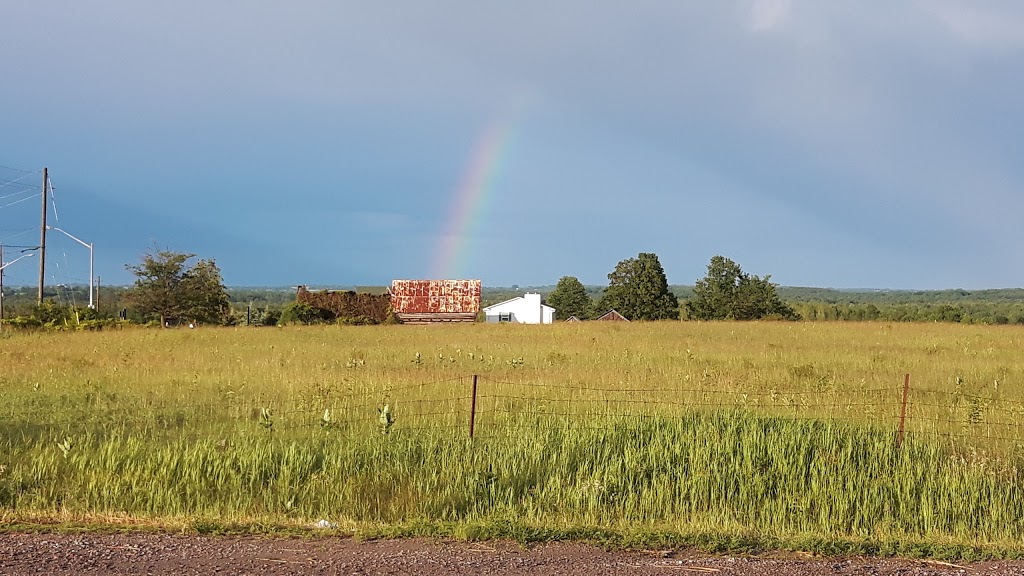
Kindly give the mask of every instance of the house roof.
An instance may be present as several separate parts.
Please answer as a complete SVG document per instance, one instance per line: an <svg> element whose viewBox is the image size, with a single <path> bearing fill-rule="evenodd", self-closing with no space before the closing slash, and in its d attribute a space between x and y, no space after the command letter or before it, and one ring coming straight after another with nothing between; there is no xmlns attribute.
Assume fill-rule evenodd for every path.
<svg viewBox="0 0 1024 576"><path fill-rule="evenodd" d="M514 301L519 300L525 298L522 296L517 296L498 303L487 306L483 308L484 311L513 302Z"/></svg>
<svg viewBox="0 0 1024 576"><path fill-rule="evenodd" d="M598 321L620 321L631 322L620 313L613 309L595 319Z"/></svg>
<svg viewBox="0 0 1024 576"><path fill-rule="evenodd" d="M576 316L574 315L566 319L565 322L581 322L582 320Z"/></svg>

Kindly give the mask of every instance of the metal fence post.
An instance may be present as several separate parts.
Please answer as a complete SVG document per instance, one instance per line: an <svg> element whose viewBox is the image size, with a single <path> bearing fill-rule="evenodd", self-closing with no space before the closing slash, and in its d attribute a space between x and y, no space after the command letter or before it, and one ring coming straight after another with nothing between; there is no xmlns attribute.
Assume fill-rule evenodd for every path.
<svg viewBox="0 0 1024 576"><path fill-rule="evenodd" d="M905 374L902 398L899 422L898 443L898 447L902 448L905 434L905 423L910 381L910 373Z"/></svg>
<svg viewBox="0 0 1024 576"><path fill-rule="evenodd" d="M473 377L472 391L470 412L469 433L469 437L471 440L474 436L475 420L477 395L478 375L474 374Z"/></svg>

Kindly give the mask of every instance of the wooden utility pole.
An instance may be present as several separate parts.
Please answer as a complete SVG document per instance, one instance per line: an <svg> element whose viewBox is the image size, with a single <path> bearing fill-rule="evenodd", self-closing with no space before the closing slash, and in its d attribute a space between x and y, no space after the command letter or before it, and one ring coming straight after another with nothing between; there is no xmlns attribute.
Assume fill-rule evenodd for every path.
<svg viewBox="0 0 1024 576"><path fill-rule="evenodd" d="M40 305L43 303L44 293L45 273L46 251L47 208L48 169L45 166L42 171L42 193L41 230L39 254L40 259L37 304Z"/></svg>

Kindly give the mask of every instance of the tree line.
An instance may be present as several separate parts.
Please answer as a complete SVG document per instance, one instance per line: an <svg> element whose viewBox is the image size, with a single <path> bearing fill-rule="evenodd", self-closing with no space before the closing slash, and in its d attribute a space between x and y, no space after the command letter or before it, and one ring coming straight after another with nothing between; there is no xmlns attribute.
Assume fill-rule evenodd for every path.
<svg viewBox="0 0 1024 576"><path fill-rule="evenodd" d="M736 262L719 254L710 259L704 276L692 286L670 286L657 254L642 253L619 262L608 275L607 287L584 286L575 276L563 276L545 298L545 302L556 309L556 318L563 320L573 316L582 320L595 318L613 309L631 320L762 320L936 322L1000 324L1024 324L1024 290L850 291L815 288L780 287L770 279L746 273ZM99 327L122 321L166 326L193 323L224 325L249 324L307 323L318 316L306 313L290 288L225 288L220 269L212 259L196 259L196 255L157 249L126 268L137 278L131 287L106 287L98 309L84 308L87 287L48 287L43 305L35 305L35 288L4 288L5 324L23 327L51 326Z"/></svg>
<svg viewBox="0 0 1024 576"><path fill-rule="evenodd" d="M613 309L629 319L642 321L690 319L697 320L757 320L762 319L799 320L801 315L779 298L776 284L770 282L770 276L761 277L744 272L737 263L723 256L717 255L708 263L706 275L697 281L692 291L692 296L681 305L677 296L670 290L663 268L657 255L652 253L641 253L636 257L620 261L608 276L609 284L597 299L593 299L577 277L563 276L546 299L547 304L556 309L556 318L564 320L573 317L580 319L595 318Z"/></svg>

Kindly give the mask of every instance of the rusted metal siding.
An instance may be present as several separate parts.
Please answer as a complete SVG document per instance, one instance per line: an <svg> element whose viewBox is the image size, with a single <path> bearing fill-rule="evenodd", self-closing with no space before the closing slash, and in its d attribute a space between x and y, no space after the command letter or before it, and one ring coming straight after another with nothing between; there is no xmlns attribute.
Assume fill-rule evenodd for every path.
<svg viewBox="0 0 1024 576"><path fill-rule="evenodd" d="M477 315L481 308L481 296L482 286L480 280L393 280L391 294L392 308L396 314L422 315L427 314L442 314Z"/></svg>

